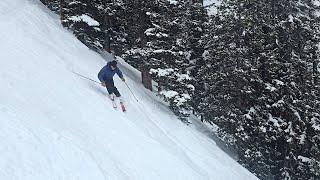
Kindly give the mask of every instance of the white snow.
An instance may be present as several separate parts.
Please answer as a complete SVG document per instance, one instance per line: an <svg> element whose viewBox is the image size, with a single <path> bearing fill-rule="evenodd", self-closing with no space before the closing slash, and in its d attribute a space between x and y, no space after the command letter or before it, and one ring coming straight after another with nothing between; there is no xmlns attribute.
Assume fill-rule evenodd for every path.
<svg viewBox="0 0 320 180"><path fill-rule="evenodd" d="M264 132L268 132L267 131L266 127L262 126L260 128L261 132L266 133Z"/></svg>
<svg viewBox="0 0 320 180"><path fill-rule="evenodd" d="M277 85L282 86L286 84L282 81L275 79L271 80L277 84Z"/></svg>
<svg viewBox="0 0 320 180"><path fill-rule="evenodd" d="M303 134L299 136L301 137L298 139L300 139L299 144L304 144L305 142L306 136L306 132L303 132Z"/></svg>
<svg viewBox="0 0 320 180"><path fill-rule="evenodd" d="M175 0L169 0L170 3L176 5L178 2Z"/></svg>
<svg viewBox="0 0 320 180"><path fill-rule="evenodd" d="M299 157L298 155L298 159L302 161L303 162L311 162L312 160L310 158L306 157L300 155Z"/></svg>
<svg viewBox="0 0 320 180"><path fill-rule="evenodd" d="M318 119L314 117L311 119L312 124L312 128L314 128L314 130L319 131L320 131L320 124L318 123Z"/></svg>
<svg viewBox="0 0 320 180"><path fill-rule="evenodd" d="M178 79L177 80L177 81L190 80L191 80L191 77L189 76L189 72L186 74L177 74Z"/></svg>
<svg viewBox="0 0 320 180"><path fill-rule="evenodd" d="M292 23L294 19L294 17L290 14L288 17L289 20L287 21L290 22Z"/></svg>
<svg viewBox="0 0 320 180"><path fill-rule="evenodd" d="M155 34L153 32L157 30L154 28L150 28L146 30L145 30L144 34L145 32L146 36L150 36Z"/></svg>
<svg viewBox="0 0 320 180"><path fill-rule="evenodd" d="M318 0L314 0L313 2L316 6L320 6L320 1Z"/></svg>
<svg viewBox="0 0 320 180"><path fill-rule="evenodd" d="M271 92L275 91L276 90L278 89L274 87L269 83L265 83L266 87L265 88L269 90Z"/></svg>
<svg viewBox="0 0 320 180"><path fill-rule="evenodd" d="M169 90L167 91L163 90L163 92L162 90L160 94L166 97L167 98L172 98L178 95L179 93L175 91Z"/></svg>
<svg viewBox="0 0 320 180"><path fill-rule="evenodd" d="M217 13L217 7L221 5L221 0L204 0L203 3L204 6L207 7L208 13L209 15L213 15Z"/></svg>
<svg viewBox="0 0 320 180"><path fill-rule="evenodd" d="M165 76L167 76L174 72L175 70L171 68L165 69L157 68L159 69L150 69L150 72L155 74L160 77Z"/></svg>
<svg viewBox="0 0 320 180"><path fill-rule="evenodd" d="M316 125L312 125L312 126L315 130L320 131L320 124Z"/></svg>
<svg viewBox="0 0 320 180"><path fill-rule="evenodd" d="M85 14L80 15L82 16L73 16L69 18L69 19L77 22L82 21L86 23L90 26L99 26L100 24L100 23L91 17Z"/></svg>
<svg viewBox="0 0 320 180"><path fill-rule="evenodd" d="M176 104L177 102L177 106L181 106L182 105L186 102L191 99L190 95L188 94L182 94L181 97L176 97L174 101Z"/></svg>
<svg viewBox="0 0 320 180"><path fill-rule="evenodd" d="M188 84L187 87L188 88L192 90L193 92L195 89L195 88L192 84Z"/></svg>
<svg viewBox="0 0 320 180"><path fill-rule="evenodd" d="M247 119L252 119L252 118L251 114L255 114L256 112L255 108L253 107L251 107L248 112L248 113L244 115Z"/></svg>
<svg viewBox="0 0 320 180"><path fill-rule="evenodd" d="M106 90L98 85L74 75L71 71L76 71L95 80L98 72L105 62L101 57L76 40L74 36L60 25L59 18L35 0L0 0L0 63L0 165L0 180L128 180L171 179L180 180L195 179L248 180L257 178L233 160L217 146L215 142L196 130L181 123L151 92L143 89L139 79L132 78L131 71L127 71L123 68L128 84L140 101L136 102L125 85L116 77L115 83L125 99L128 111L124 113L113 109L111 103L106 96Z"/></svg>
<svg viewBox="0 0 320 180"><path fill-rule="evenodd" d="M269 112L268 116L269 114L269 119L268 120L273 123L274 126L276 127L280 127L280 125L278 119L273 117Z"/></svg>
<svg viewBox="0 0 320 180"><path fill-rule="evenodd" d="M285 104L284 100L282 99L276 102L277 103L272 104L272 107L280 107L284 105L282 104Z"/></svg>
<svg viewBox="0 0 320 180"><path fill-rule="evenodd" d="M169 50L161 49L157 49L159 50L154 50L153 53L169 53L174 54L173 51Z"/></svg>
<svg viewBox="0 0 320 180"><path fill-rule="evenodd" d="M320 7L320 0L313 0L314 5L318 7ZM320 11L319 10L315 12L315 15L318 17L320 17Z"/></svg>
<svg viewBox="0 0 320 180"><path fill-rule="evenodd" d="M155 33L156 29L157 28L150 28L146 30L144 31L146 32L144 32L146 36L154 36L154 35L158 37L159 38L165 37L169 37L169 35L165 33L160 33L162 32ZM161 27L155 24L152 25L155 25L159 30Z"/></svg>

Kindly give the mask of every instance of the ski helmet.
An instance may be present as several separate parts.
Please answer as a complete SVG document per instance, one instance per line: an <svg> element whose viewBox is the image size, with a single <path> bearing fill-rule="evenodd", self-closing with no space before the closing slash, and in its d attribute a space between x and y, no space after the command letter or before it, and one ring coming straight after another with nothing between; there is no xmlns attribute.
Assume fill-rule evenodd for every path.
<svg viewBox="0 0 320 180"><path fill-rule="evenodd" d="M110 66L113 66L115 69L117 66L117 61L114 60L110 62Z"/></svg>

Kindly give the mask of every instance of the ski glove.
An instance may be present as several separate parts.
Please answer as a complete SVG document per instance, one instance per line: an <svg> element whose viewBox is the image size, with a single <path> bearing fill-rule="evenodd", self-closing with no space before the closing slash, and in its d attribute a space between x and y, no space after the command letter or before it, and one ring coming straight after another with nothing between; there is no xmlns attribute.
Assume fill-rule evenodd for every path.
<svg viewBox="0 0 320 180"><path fill-rule="evenodd" d="M101 82L101 85L104 87L106 87L106 83L105 82Z"/></svg>
<svg viewBox="0 0 320 180"><path fill-rule="evenodd" d="M124 83L126 81L124 77L122 78L121 78Z"/></svg>

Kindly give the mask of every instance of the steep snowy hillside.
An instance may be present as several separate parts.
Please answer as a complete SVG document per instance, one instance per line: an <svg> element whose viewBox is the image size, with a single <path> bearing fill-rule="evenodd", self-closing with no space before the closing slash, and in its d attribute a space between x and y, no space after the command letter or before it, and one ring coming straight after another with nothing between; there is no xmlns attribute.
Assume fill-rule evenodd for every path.
<svg viewBox="0 0 320 180"><path fill-rule="evenodd" d="M162 179L185 179L244 180L257 179L218 148L213 141L195 130L182 124L168 109L159 103L154 96L133 79L132 72L124 71L129 84L140 101L136 102L124 84L116 77L116 82L126 101L129 110L125 113L113 109L110 102L106 97L106 90L98 85L78 77L70 72L73 70L97 80L96 75L105 62L100 56L90 50L73 37L71 33L62 28L57 17L48 11L37 0L0 0L0 7L0 85L0 180L7 180L71 180L76 179L99 180L134 179L139 180Z"/></svg>

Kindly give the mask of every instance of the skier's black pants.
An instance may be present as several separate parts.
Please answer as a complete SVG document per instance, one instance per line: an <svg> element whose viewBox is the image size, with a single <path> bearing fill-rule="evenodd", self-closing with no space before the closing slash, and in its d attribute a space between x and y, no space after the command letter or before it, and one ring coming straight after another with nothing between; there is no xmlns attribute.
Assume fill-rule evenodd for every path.
<svg viewBox="0 0 320 180"><path fill-rule="evenodd" d="M105 81L107 90L109 94L115 93L114 94L117 96L115 97L119 97L121 96L118 90L114 85L114 83L113 79L106 79Z"/></svg>

